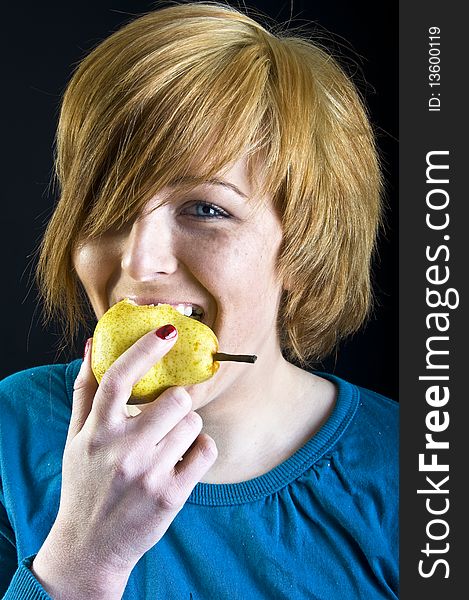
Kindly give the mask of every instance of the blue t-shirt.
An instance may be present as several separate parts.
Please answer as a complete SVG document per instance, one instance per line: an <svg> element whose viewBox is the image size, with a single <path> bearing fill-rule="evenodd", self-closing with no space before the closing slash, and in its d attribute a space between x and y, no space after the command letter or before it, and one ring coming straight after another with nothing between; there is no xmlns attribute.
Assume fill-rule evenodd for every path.
<svg viewBox="0 0 469 600"><path fill-rule="evenodd" d="M245 482L230 484L198 484L162 539L143 556L132 572L123 596L124 600L301 600L396 599L398 583L398 407L396 402L328 374L317 373L333 382L338 388L336 405L329 419L311 439L288 459L267 473ZM73 383L82 362L77 360L69 364L33 368L8 377L0 383L0 595L4 600L45 599L49 597L28 568L51 528L58 510L61 481L61 463L71 411Z"/></svg>

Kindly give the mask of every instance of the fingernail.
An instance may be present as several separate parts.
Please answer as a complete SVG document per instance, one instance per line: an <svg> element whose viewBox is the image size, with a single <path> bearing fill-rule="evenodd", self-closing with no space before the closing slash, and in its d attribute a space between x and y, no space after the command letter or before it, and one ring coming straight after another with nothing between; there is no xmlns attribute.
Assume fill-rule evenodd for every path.
<svg viewBox="0 0 469 600"><path fill-rule="evenodd" d="M172 324L168 324L161 327L157 330L155 332L156 336L160 338L160 339L167 340L174 338L177 334L177 329Z"/></svg>
<svg viewBox="0 0 469 600"><path fill-rule="evenodd" d="M91 345L92 338L87 339L87 340L85 344L83 358L84 360L86 357L88 352Z"/></svg>

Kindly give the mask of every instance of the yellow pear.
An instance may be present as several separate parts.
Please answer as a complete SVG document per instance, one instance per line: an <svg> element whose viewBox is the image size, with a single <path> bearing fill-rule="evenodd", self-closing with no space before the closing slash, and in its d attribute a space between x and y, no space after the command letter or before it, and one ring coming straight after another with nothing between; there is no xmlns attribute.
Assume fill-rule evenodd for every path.
<svg viewBox="0 0 469 600"><path fill-rule="evenodd" d="M133 387L129 404L141 404L151 402L166 389L172 386L186 386L202 382L212 377L219 368L219 360L236 360L244 362L254 362L257 357L240 355L226 355L218 352L218 341L214 332L207 326L199 321L181 314L169 304L154 305L138 305L125 298L111 307L99 320L94 331L91 362L92 370L99 383L107 370L117 358L143 335L166 324L173 324L178 329L178 339L169 352L147 372L145 376Z"/></svg>

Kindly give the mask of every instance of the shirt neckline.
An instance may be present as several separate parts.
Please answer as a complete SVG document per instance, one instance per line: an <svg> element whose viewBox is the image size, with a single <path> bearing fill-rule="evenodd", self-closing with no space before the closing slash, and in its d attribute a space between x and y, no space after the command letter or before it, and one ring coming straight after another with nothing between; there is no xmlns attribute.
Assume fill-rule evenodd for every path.
<svg viewBox="0 0 469 600"><path fill-rule="evenodd" d="M353 417L357 408L359 399L359 391L356 386L332 374L314 371L314 374L330 381L337 386L337 396L334 408L328 419L321 427L305 444L286 460L266 473L243 482L215 484L199 482L192 491L187 501L188 503L209 506L226 506L246 503L260 500L277 492L298 478L335 445L347 428ZM66 383L67 391L71 404L73 392L73 385L79 370L82 360L78 359L67 365L66 373Z"/></svg>

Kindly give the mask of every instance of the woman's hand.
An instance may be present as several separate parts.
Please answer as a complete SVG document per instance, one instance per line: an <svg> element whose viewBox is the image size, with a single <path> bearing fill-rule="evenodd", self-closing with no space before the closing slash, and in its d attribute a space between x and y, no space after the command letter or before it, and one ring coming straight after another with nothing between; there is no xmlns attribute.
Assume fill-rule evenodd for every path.
<svg viewBox="0 0 469 600"><path fill-rule="evenodd" d="M152 332L145 335L114 362L98 387L90 366L90 343L74 387L72 414L63 459L61 499L57 518L47 539L33 562L33 572L52 597L58 599L98 598L102 600L121 597L132 569L144 553L160 540L197 483L214 463L217 453L214 440L201 432L202 421L199 415L191 410L191 398L183 388L170 388L136 417L127 416L126 404L134 384L159 360L170 350L177 338L162 339Z"/></svg>

